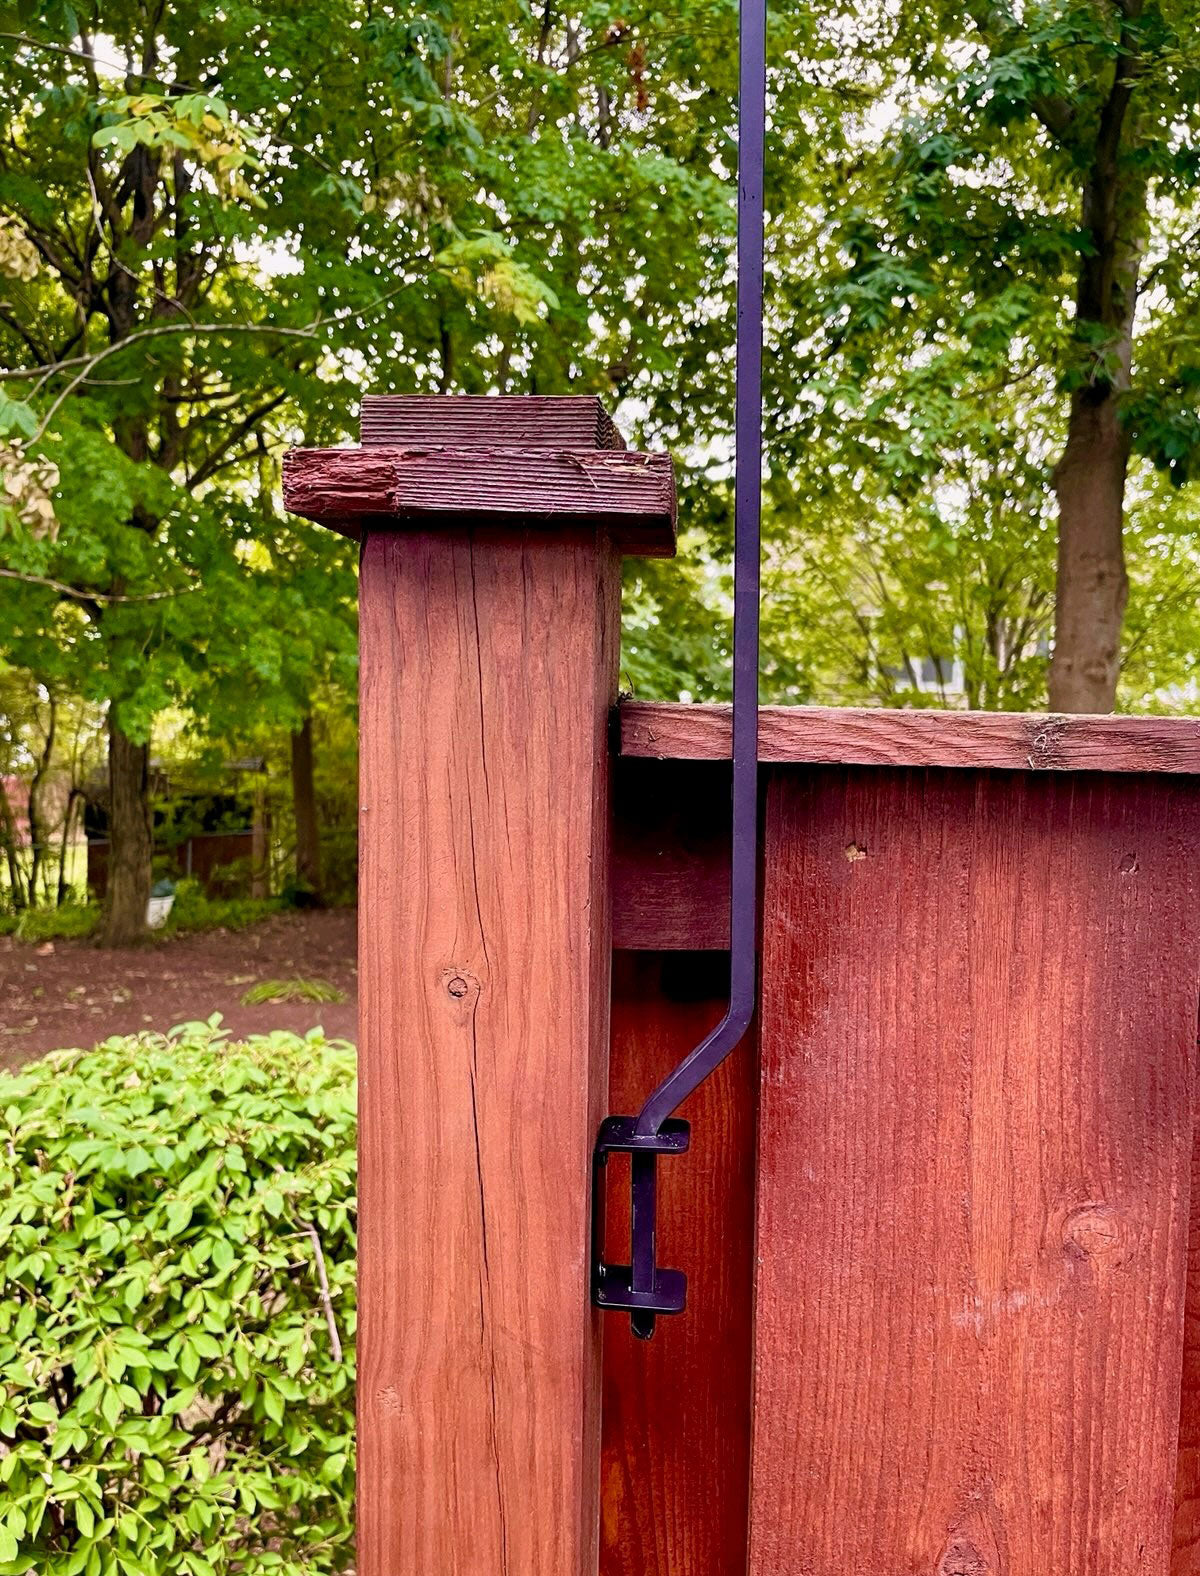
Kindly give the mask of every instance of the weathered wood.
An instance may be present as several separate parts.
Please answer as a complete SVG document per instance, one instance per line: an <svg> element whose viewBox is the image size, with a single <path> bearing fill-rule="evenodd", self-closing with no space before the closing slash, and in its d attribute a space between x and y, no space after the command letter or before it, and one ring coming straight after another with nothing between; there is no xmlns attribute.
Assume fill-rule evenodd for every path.
<svg viewBox="0 0 1200 1576"><path fill-rule="evenodd" d="M749 1453L750 1339L757 1044L755 1031L693 1098L684 1113L693 1123L693 1146L687 1155L660 1163L659 1248L664 1262L689 1272L689 1307L681 1318L662 1318L653 1342L636 1341L623 1318L609 1317L605 1330L601 1576L733 1576L745 1566ZM634 1112L652 1088L721 1016L729 981L711 956L654 957L618 957L614 980L610 1110ZM628 1254L627 1170L619 1170L610 1188L609 1251L619 1260Z"/></svg>
<svg viewBox="0 0 1200 1576"><path fill-rule="evenodd" d="M602 537L587 529L546 535L456 528L368 535L361 582L361 924L358 1573L367 1576L593 1576L598 1552L599 1327L588 1301L589 1152L606 1099L609 1017L608 718L617 672L619 562Z"/></svg>
<svg viewBox="0 0 1200 1576"><path fill-rule="evenodd" d="M614 770L612 881L614 947L639 950L721 950L729 947L730 821L730 774L727 762L664 762L618 759Z"/></svg>
<svg viewBox="0 0 1200 1576"><path fill-rule="evenodd" d="M1180 1374L1200 930L1200 785L1175 780L820 769L777 773L768 792L750 1571L753 1576L843 1576L850 1571L967 1576L1163 1576L1169 1561Z"/></svg>
<svg viewBox="0 0 1200 1576"><path fill-rule="evenodd" d="M357 538L366 527L384 528L448 520L495 525L519 521L524 527L604 526L620 552L645 556L670 556L674 553L676 505L673 466L669 455L632 453L622 450L428 446L417 448L294 449L285 456L283 470L284 502L289 511Z"/></svg>
<svg viewBox="0 0 1200 1576"><path fill-rule="evenodd" d="M1183 1361L1180 1401L1178 1452L1175 1492L1175 1508L1170 1576L1200 1576L1200 1122L1197 1123L1192 1160L1190 1222L1188 1239Z"/></svg>
<svg viewBox="0 0 1200 1576"><path fill-rule="evenodd" d="M759 755L765 762L1026 770L1200 773L1200 718L1145 716L1071 716L1030 714L767 706L759 714ZM621 704L621 750L625 756L688 759L726 759L730 753L730 712L728 706L629 702Z"/></svg>
<svg viewBox="0 0 1200 1576"><path fill-rule="evenodd" d="M526 449L623 449L625 444L600 400L593 396L384 396L365 396L360 415L360 442L365 446L423 447L428 446L481 447L509 446Z"/></svg>

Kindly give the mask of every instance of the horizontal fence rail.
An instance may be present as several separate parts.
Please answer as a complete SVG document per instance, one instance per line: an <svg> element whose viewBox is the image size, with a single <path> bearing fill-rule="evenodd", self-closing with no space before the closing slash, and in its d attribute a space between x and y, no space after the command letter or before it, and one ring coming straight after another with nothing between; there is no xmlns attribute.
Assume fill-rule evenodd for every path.
<svg viewBox="0 0 1200 1576"><path fill-rule="evenodd" d="M1200 724L1192 717L1062 715L772 706L759 708L759 761L819 764L933 766L972 769L1200 773ZM620 708L620 750L624 756L665 759L721 760L731 755L731 712L729 706L626 702Z"/></svg>

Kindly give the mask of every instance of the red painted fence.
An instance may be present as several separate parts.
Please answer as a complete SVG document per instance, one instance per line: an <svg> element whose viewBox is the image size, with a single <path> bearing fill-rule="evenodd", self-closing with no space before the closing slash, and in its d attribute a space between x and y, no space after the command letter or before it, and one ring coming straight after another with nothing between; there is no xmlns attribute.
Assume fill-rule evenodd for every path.
<svg viewBox="0 0 1200 1576"><path fill-rule="evenodd" d="M674 510L669 463L624 451L594 401L369 401L362 450L292 456L285 478L290 506L363 537L359 1571L365 1576L989 1576L1200 1576L1200 1232L1190 1233L1200 955L1200 722L1174 719L1064 718L766 709L760 725L764 830L760 1017L746 1044L691 1101L692 1151L661 1166L660 1257L690 1274L690 1309L644 1344L588 1307L589 1151L601 1114L631 1109L723 1010L729 718L720 708L625 705L614 725L619 554L670 551Z"/></svg>

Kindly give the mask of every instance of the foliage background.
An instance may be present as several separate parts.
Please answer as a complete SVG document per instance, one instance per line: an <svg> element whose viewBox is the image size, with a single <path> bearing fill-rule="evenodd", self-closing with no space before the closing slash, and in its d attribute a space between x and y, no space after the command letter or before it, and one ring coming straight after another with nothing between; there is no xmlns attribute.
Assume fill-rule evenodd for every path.
<svg viewBox="0 0 1200 1576"><path fill-rule="evenodd" d="M93 1052L60 1052L0 1081L0 1264L7 1293L0 1303L0 1572L5 1576L141 1576L340 1572L352 1564L355 1104L353 1050L346 1044L279 1033L232 1044L215 1021L106 1043ZM330 1313L345 1350L335 1351L321 1293L318 1247L330 1288Z"/></svg>
<svg viewBox="0 0 1200 1576"><path fill-rule="evenodd" d="M627 565L623 683L638 696L707 699L727 696L732 409L735 0L678 0L640 12L612 0L568 6L519 0L246 3L24 0L0 6L0 97L9 130L0 148L0 588L0 767L32 781L53 701L61 722L48 773L79 784L77 738L113 730L170 760L268 755L288 793L288 737L313 718L319 774L330 788L353 781L355 564L346 543L281 514L277 466L287 445L350 439L362 391L601 394L634 443L670 446L680 469L684 532L679 562ZM1076 282L1094 244L1082 220L1093 138L1132 58L1138 73L1119 166L1144 195L1131 379L1119 398L1130 445L1123 544L1131 583L1117 699L1124 710L1194 710L1197 692L1200 219L1200 20L1193 0L1038 0L1022 7L772 4L768 182L764 700L1035 709L1045 704L1056 574L1055 470L1081 380L1103 387L1110 350L1076 315ZM319 787L333 896L350 893L353 849L342 807ZM294 849L281 806L277 885Z"/></svg>

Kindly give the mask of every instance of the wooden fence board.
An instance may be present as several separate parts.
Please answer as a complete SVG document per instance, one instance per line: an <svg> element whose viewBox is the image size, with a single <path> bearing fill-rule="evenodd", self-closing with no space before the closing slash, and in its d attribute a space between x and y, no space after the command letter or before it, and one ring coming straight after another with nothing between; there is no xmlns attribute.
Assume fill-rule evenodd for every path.
<svg viewBox="0 0 1200 1576"><path fill-rule="evenodd" d="M754 1032L683 1109L693 1125L693 1148L684 1156L661 1162L659 1243L662 1262L689 1272L689 1306L683 1317L661 1318L652 1342L634 1340L626 1318L610 1315L605 1319L601 1537L601 1576L733 1576L745 1566L749 1461L750 1345L755 1104L758 1073ZM728 972L711 954L674 957L617 954L614 981L609 1109L617 1113L635 1112L652 1088L722 1015ZM610 1254L628 1261L628 1171L614 1160L609 1213Z"/></svg>
<svg viewBox="0 0 1200 1576"><path fill-rule="evenodd" d="M1191 1211L1188 1245L1183 1361L1171 1576L1200 1576L1200 1126L1198 1122L1193 1149Z"/></svg>
<svg viewBox="0 0 1200 1576"><path fill-rule="evenodd" d="M614 763L612 891L614 947L635 950L728 950L730 923L730 772L728 762L618 760Z"/></svg>
<svg viewBox="0 0 1200 1576"><path fill-rule="evenodd" d="M774 762L986 769L1200 774L1200 717L1067 715L782 706L760 708L758 734L760 760ZM625 756L702 760L729 759L731 743L731 715L729 706L628 701L620 706L621 750Z"/></svg>
<svg viewBox="0 0 1200 1576"><path fill-rule="evenodd" d="M779 771L769 787L759 1148L754 1425L750 1569L753 1576L1161 1576L1168 1571L1178 1418L1197 1001L1200 800L1195 784L1158 779L820 769Z"/></svg>

